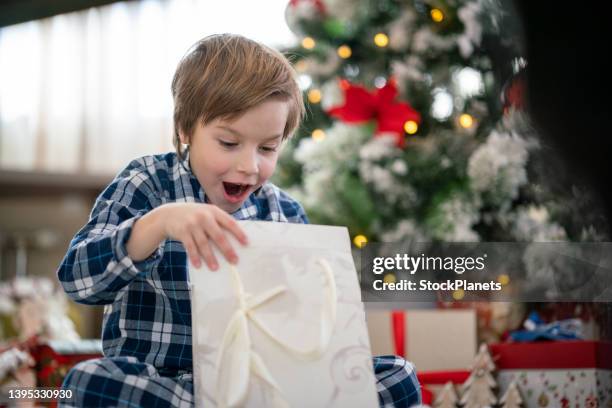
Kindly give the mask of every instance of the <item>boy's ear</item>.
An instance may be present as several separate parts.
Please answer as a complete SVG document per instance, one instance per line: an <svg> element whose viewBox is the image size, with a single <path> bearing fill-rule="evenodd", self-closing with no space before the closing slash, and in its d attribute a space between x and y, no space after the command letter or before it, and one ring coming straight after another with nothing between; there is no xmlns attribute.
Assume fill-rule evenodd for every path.
<svg viewBox="0 0 612 408"><path fill-rule="evenodd" d="M180 130L178 131L179 135L179 139L181 144L189 144L190 142L190 137L182 130Z"/></svg>

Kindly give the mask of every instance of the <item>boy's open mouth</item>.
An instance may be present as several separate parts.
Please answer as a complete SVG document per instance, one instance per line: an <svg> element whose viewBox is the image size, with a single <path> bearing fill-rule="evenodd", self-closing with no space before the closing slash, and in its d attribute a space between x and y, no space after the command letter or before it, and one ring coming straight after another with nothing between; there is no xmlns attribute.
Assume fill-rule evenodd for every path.
<svg viewBox="0 0 612 408"><path fill-rule="evenodd" d="M249 184L242 184L226 182L223 182L223 186L225 191L228 196L233 197L239 197L243 195L250 186Z"/></svg>

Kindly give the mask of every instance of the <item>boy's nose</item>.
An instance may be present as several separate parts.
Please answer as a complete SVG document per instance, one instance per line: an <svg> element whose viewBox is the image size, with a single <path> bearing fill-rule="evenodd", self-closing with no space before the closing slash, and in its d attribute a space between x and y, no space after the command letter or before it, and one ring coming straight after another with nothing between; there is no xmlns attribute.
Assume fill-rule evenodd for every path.
<svg viewBox="0 0 612 408"><path fill-rule="evenodd" d="M257 154L256 152L244 151L242 155L240 156L239 161L237 167L238 171L249 175L259 174L259 166Z"/></svg>

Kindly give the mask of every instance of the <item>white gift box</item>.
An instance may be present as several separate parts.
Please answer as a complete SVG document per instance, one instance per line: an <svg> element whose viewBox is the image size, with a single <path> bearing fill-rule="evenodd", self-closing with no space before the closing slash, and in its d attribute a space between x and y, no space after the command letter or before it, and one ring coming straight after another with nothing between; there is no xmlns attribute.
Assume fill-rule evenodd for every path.
<svg viewBox="0 0 612 408"><path fill-rule="evenodd" d="M231 239L240 259L237 265L228 264L219 252L215 252L220 265L218 271L211 271L204 265L199 269L190 264L195 401L197 407L348 407L377 407L378 403L369 342L359 284L351 252L347 228L326 226L248 221L241 221L241 226L249 238L249 245L245 247Z"/></svg>
<svg viewBox="0 0 612 408"><path fill-rule="evenodd" d="M404 318L405 322L404 346L405 356L419 371L432 371L463 370L468 368L473 362L477 347L477 318L475 309L406 309ZM375 355L394 354L395 350L395 345L392 321L392 312L381 308L382 303L368 303L370 309L365 312L370 335L372 351ZM406 303L406 307L410 307L410 303Z"/></svg>

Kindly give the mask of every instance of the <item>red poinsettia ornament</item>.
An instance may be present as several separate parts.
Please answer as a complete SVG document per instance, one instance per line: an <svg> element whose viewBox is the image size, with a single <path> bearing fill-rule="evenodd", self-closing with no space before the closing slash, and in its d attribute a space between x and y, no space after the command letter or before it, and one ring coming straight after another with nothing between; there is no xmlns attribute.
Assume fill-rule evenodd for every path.
<svg viewBox="0 0 612 408"><path fill-rule="evenodd" d="M340 87L344 92L344 104L327 109L328 114L347 123L362 123L375 119L377 124L375 136L392 133L396 136L396 145L404 148L405 140L405 123L411 120L420 125L421 115L406 102L396 100L398 93L396 81L392 78L387 81L384 87L371 91L359 85L355 85L344 79L340 81Z"/></svg>
<svg viewBox="0 0 612 408"><path fill-rule="evenodd" d="M298 6L306 4L306 5L313 6L316 10L322 14L326 13L325 12L325 7L322 1L323 0L290 0L289 2L289 6L292 7L298 7Z"/></svg>
<svg viewBox="0 0 612 408"><path fill-rule="evenodd" d="M526 103L526 77L525 70L523 70L514 75L504 84L501 97L504 113L507 113L509 109L513 107L518 110L524 110Z"/></svg>

